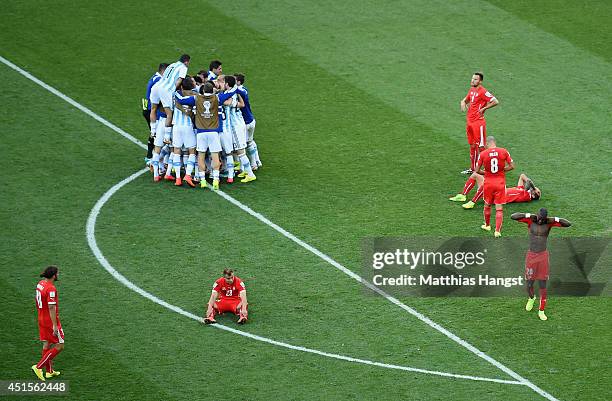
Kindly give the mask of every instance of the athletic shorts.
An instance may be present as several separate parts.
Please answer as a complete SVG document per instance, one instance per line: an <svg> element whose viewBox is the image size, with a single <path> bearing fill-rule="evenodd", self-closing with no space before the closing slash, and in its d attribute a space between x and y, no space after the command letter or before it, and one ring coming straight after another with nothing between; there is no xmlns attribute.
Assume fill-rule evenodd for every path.
<svg viewBox="0 0 612 401"><path fill-rule="evenodd" d="M55 344L60 343L60 344L64 343L64 333L60 323L58 326L59 336L55 336L53 333L52 326L42 325L39 322L39 337L41 341L46 341L50 343Z"/></svg>
<svg viewBox="0 0 612 401"><path fill-rule="evenodd" d="M486 120L482 119L471 122L468 122L466 126L466 132L468 144L472 145L475 144L481 147L485 147L486 137Z"/></svg>
<svg viewBox="0 0 612 401"><path fill-rule="evenodd" d="M247 142L249 143L253 141L254 133L256 122L254 119L252 122L246 125L247 135Z"/></svg>
<svg viewBox="0 0 612 401"><path fill-rule="evenodd" d="M548 280L549 276L549 254L547 250L540 252L536 252L528 251L526 255L525 262L525 276L526 280Z"/></svg>
<svg viewBox="0 0 612 401"><path fill-rule="evenodd" d="M217 300L215 303L215 309L220 313L229 312L235 314L236 314L236 309L238 305L241 301L240 299L230 298L222 298L224 299Z"/></svg>
<svg viewBox="0 0 612 401"><path fill-rule="evenodd" d="M505 204L505 193L506 191L505 184L497 184L495 183L487 184L486 178L484 184L483 198L485 203L489 205L501 205Z"/></svg>
<svg viewBox="0 0 612 401"><path fill-rule="evenodd" d="M245 149L247 146L247 131L245 123L237 123L233 128L232 134L232 138L233 144L234 149Z"/></svg>
<svg viewBox="0 0 612 401"><path fill-rule="evenodd" d="M219 133L215 131L216 132L202 132L197 134L197 152L205 152L208 150L212 153L216 153L221 152L222 148L219 136Z"/></svg>
<svg viewBox="0 0 612 401"><path fill-rule="evenodd" d="M224 126L224 131L219 133L220 142L223 150L226 154L231 154L234 150L233 140L232 133L229 128L227 129L226 130Z"/></svg>
<svg viewBox="0 0 612 401"><path fill-rule="evenodd" d="M192 127L193 126L180 126L174 125L172 132L172 146L176 148L182 148L183 146L188 149L196 147L196 136Z"/></svg>
<svg viewBox="0 0 612 401"><path fill-rule="evenodd" d="M151 89L150 97L151 101L151 104L160 104L165 108L173 108L173 94L171 91L167 91L159 85L157 82Z"/></svg>
<svg viewBox="0 0 612 401"><path fill-rule="evenodd" d="M153 145L161 147L164 146L164 135L166 135L166 117L161 117L157 119L157 127L155 127L155 140L153 141Z"/></svg>

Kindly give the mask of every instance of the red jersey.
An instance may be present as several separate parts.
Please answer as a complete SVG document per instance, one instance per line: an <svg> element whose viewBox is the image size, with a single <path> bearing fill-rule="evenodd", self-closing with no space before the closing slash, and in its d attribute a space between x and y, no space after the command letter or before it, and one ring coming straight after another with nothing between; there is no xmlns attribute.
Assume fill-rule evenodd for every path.
<svg viewBox="0 0 612 401"><path fill-rule="evenodd" d="M36 295L35 300L38 313L38 318L39 326L48 327L52 327L52 322L49 311L49 305L56 305L56 322L60 327L58 296L55 285L51 281L47 281L43 279L36 285Z"/></svg>
<svg viewBox="0 0 612 401"><path fill-rule="evenodd" d="M517 186L519 187L514 187L506 188L505 199L506 203L530 202L532 200L530 192L522 186Z"/></svg>
<svg viewBox="0 0 612 401"><path fill-rule="evenodd" d="M485 180L485 185L505 185L505 173L504 168L507 163L511 163L512 159L508 151L504 148L493 147L493 148L486 149L480 153L477 169L484 165L485 172L484 176Z"/></svg>
<svg viewBox="0 0 612 401"><path fill-rule="evenodd" d="M244 290L246 290L245 286L241 279L235 276L231 285L227 283L224 277L222 277L215 281L213 288L213 290L218 291L220 299L224 299L228 298L233 299L239 299L239 293Z"/></svg>
<svg viewBox="0 0 612 401"><path fill-rule="evenodd" d="M496 97L492 94L483 87L479 86L480 87L471 87L466 96L464 100L469 103L469 107L467 111L467 122L473 122L480 119L480 120L484 119L484 116L480 114L480 110L490 101Z"/></svg>

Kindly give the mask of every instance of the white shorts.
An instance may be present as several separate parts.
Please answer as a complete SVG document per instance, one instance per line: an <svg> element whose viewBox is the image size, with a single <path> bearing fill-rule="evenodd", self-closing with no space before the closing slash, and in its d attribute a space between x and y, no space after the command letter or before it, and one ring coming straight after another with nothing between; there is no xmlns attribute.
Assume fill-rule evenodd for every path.
<svg viewBox="0 0 612 401"><path fill-rule="evenodd" d="M172 146L176 148L180 148L184 146L187 149L196 147L196 136L194 131L191 126L176 126L176 124L173 128L172 137Z"/></svg>
<svg viewBox="0 0 612 401"><path fill-rule="evenodd" d="M164 108L173 108L173 94L171 91L167 91L159 85L159 80L151 89L150 98L152 104L159 104L161 103Z"/></svg>
<svg viewBox="0 0 612 401"><path fill-rule="evenodd" d="M256 122L254 119L252 122L246 125L247 137L247 142L249 143L253 141L254 132L255 128Z"/></svg>
<svg viewBox="0 0 612 401"><path fill-rule="evenodd" d="M247 131L246 126L243 122L239 122L234 126L233 137L233 141L234 149L245 149L247 146Z"/></svg>
<svg viewBox="0 0 612 401"><path fill-rule="evenodd" d="M232 134L229 129L230 128L226 129L225 128L224 126L224 131L220 133L219 132L220 142L223 150L226 154L230 154L232 153L234 149L233 144Z"/></svg>
<svg viewBox="0 0 612 401"><path fill-rule="evenodd" d="M160 117L157 121L156 132L154 140L154 145L158 147L162 147L164 144L165 126L166 122L166 118L164 117Z"/></svg>
<svg viewBox="0 0 612 401"><path fill-rule="evenodd" d="M211 153L216 153L221 152L222 148L218 132L202 132L197 134L197 152L206 152L206 150L210 150Z"/></svg>

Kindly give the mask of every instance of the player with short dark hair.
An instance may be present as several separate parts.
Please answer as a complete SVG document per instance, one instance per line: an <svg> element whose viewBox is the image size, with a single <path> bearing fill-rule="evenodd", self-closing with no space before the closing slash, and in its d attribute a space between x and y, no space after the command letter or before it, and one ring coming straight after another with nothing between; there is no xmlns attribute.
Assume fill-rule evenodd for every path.
<svg viewBox="0 0 612 401"><path fill-rule="evenodd" d="M245 285L243 281L235 275L232 269L224 269L222 277L215 281L207 307L204 323L208 324L217 323L214 318L217 313L221 314L225 312L229 312L239 316L237 323L242 324L246 323L248 316L248 305Z"/></svg>
<svg viewBox="0 0 612 401"><path fill-rule="evenodd" d="M476 172L481 173L480 169L484 168L484 188L483 195L485 204L484 209L484 224L480 227L486 231L491 231L490 221L491 213L491 205L495 205L496 212L495 217L496 224L494 233L495 237L501 237L501 230L503 219L503 206L505 202L505 172L514 169L513 161L508 151L504 148L500 148L496 146L495 138L491 135L487 140L487 149L480 153L476 167Z"/></svg>
<svg viewBox="0 0 612 401"><path fill-rule="evenodd" d="M552 227L570 227L571 223L565 219L557 217L548 217L548 210L542 207L537 214L523 213L515 213L511 215L511 219L528 224L529 238L529 249L526 255L525 262L525 278L527 281L527 290L529 297L525 308L528 312L532 310L535 300L534 282L538 279L539 285L540 302L538 316L543 321L548 320L544 312L547 300L547 293L546 284L549 277L549 254L547 250L547 242L550 231Z"/></svg>
<svg viewBox="0 0 612 401"><path fill-rule="evenodd" d="M57 266L52 265L47 267L40 275L43 279L39 281L36 287L35 300L38 316L39 338L43 342L42 357L37 364L31 366L31 368L40 380L45 381L45 378L51 378L60 375L60 371L54 371L52 365L52 361L64 348L64 334L59 317L59 310L57 290L54 283L58 280L58 274L59 270ZM43 368L47 371L43 374Z"/></svg>
<svg viewBox="0 0 612 401"><path fill-rule="evenodd" d="M218 60L213 60L209 65L209 71L208 71L206 79L209 81L213 81L217 79L222 73L222 62Z"/></svg>
<svg viewBox="0 0 612 401"><path fill-rule="evenodd" d="M468 174L476 170L477 161L479 154L485 147L486 135L486 121L484 117L485 111L500 104L497 98L481 85L484 78L482 72L475 72L472 76L470 89L467 94L460 102L461 112L467 111L467 115L466 132L468 143L470 147L470 156L471 164L469 169L463 171L463 173ZM472 186L476 183L471 182Z"/></svg>
<svg viewBox="0 0 612 401"><path fill-rule="evenodd" d="M158 71L148 80L145 98L142 99L143 116L147 122L150 131L151 128L151 121L150 117L151 109L151 98L150 100L151 90L152 86L160 80L165 70L168 65L167 63L160 63L158 67ZM154 135L149 135L148 144L147 154L145 160L148 165L151 158L154 146Z"/></svg>

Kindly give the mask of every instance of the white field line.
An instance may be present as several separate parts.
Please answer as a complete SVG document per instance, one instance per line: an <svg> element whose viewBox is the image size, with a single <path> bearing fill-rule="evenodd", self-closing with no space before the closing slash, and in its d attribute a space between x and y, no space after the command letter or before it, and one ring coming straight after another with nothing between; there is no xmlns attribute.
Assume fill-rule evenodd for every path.
<svg viewBox="0 0 612 401"><path fill-rule="evenodd" d="M224 198L293 241L318 256L349 276L366 286L428 325L488 362L550 401L559 401L559 400L530 381L481 351L466 341L457 336L417 311L401 302L359 276L310 245L302 241L290 233L270 221L262 215L254 211L235 199L221 191L216 192ZM144 144L129 134L65 95L4 58L0 56L0 61L11 68L49 91L102 123L141 147L146 148Z"/></svg>
<svg viewBox="0 0 612 401"><path fill-rule="evenodd" d="M112 187L98 200L88 216L86 228L87 241L98 262L117 280L130 289L142 296L174 312L202 323L202 318L181 308L171 304L140 288L116 270L108 261L99 249L95 236L95 228L98 216L102 208L117 191L149 170L145 169L133 174ZM516 381L465 375L443 372L389 364L345 356L289 344L252 334L219 324L214 324L213 327L269 344L295 350L341 360L385 368L421 373L452 378L508 384L523 385L523 383Z"/></svg>

